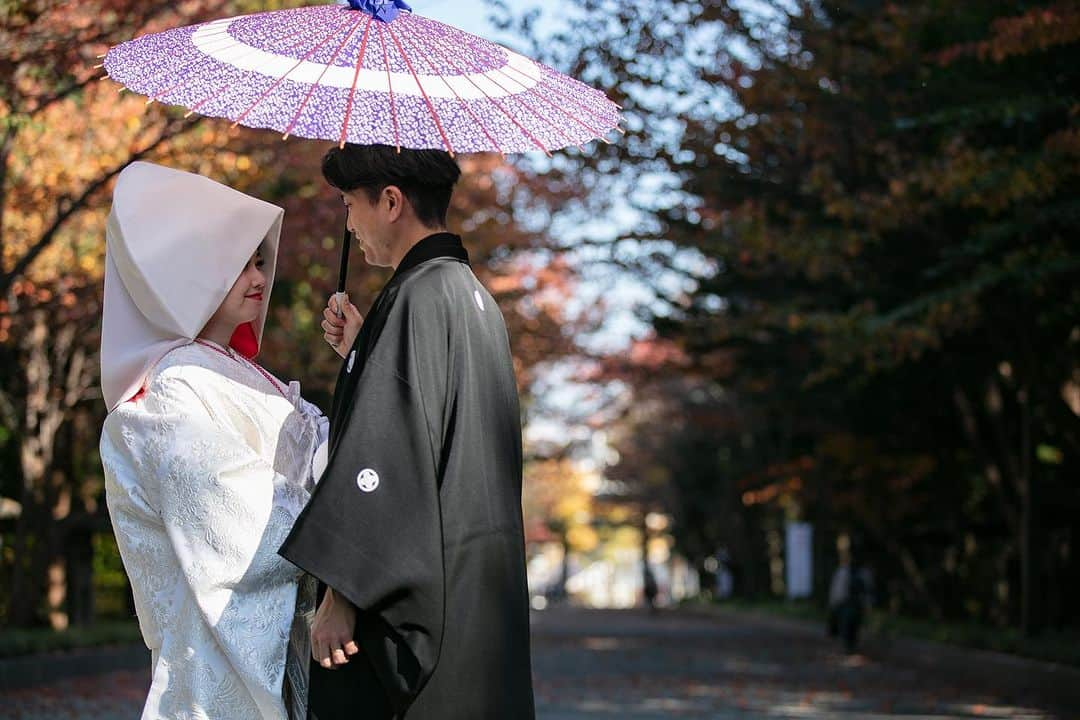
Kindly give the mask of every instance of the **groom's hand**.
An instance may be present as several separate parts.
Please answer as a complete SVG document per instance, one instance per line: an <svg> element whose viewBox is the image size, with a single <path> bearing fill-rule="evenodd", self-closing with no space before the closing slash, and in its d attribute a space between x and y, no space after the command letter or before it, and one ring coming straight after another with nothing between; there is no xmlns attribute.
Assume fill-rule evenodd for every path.
<svg viewBox="0 0 1080 720"><path fill-rule="evenodd" d="M355 306L351 303L346 294L342 309L344 317L338 317L338 303L337 294L332 294L329 299L326 307L323 312L324 318L320 325L324 330L324 338L343 359L349 351L363 323L363 317Z"/></svg>
<svg viewBox="0 0 1080 720"><path fill-rule="evenodd" d="M348 657L358 653L359 649L354 640L356 617L356 609L349 601L328 587L322 602L316 611L311 629L311 647L313 659L326 669L334 669L348 662Z"/></svg>

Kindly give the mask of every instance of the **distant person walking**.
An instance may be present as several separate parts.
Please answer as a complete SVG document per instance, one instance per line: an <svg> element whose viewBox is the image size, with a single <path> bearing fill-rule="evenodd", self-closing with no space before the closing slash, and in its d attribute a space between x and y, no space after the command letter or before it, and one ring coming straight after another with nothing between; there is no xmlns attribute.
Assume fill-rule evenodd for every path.
<svg viewBox="0 0 1080 720"><path fill-rule="evenodd" d="M644 569L644 596L647 607L651 615L657 613L657 598L659 590L657 581L654 573L646 561Z"/></svg>
<svg viewBox="0 0 1080 720"><path fill-rule="evenodd" d="M857 556L852 552L842 559L833 576L830 584L829 599L828 630L831 637L841 637L846 653L855 653L858 643L858 638L865 615L869 608L872 595L872 575L868 567L858 562Z"/></svg>

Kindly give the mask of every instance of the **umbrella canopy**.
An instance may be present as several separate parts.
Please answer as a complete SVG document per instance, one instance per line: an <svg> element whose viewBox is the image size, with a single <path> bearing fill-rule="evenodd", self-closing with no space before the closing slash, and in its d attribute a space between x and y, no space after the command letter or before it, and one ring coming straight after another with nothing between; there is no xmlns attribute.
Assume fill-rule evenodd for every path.
<svg viewBox="0 0 1080 720"><path fill-rule="evenodd" d="M494 43L411 12L402 0L350 0L350 5L313 6L227 18L143 36L113 47L102 63L110 77L151 100L185 107L196 113L305 138L415 148L440 148L452 153L488 151L506 153L580 146L619 128L619 107L598 90Z"/></svg>

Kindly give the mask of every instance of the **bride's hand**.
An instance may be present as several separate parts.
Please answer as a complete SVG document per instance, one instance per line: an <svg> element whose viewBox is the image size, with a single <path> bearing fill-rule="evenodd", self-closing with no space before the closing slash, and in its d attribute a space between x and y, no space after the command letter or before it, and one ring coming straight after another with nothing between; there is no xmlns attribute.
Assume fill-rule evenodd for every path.
<svg viewBox="0 0 1080 720"><path fill-rule="evenodd" d="M353 638L355 633L356 609L348 600L338 595L333 589L328 587L323 599L316 612L311 628L311 649L314 660L328 670L348 663L348 657L358 653L359 649Z"/></svg>
<svg viewBox="0 0 1080 720"><path fill-rule="evenodd" d="M332 294L329 299L326 307L323 312L324 318L321 324L326 342L331 345L340 356L344 358L349 351L363 323L363 317L358 310L349 300L347 295L344 296L343 312L345 317L338 317L337 294Z"/></svg>

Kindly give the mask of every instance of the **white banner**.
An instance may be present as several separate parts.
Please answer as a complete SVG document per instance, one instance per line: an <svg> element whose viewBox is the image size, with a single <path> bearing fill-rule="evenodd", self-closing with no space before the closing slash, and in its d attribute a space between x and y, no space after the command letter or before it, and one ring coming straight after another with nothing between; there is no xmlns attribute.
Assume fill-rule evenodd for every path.
<svg viewBox="0 0 1080 720"><path fill-rule="evenodd" d="M786 558L785 562L787 597L792 598L802 598L811 597L813 590L813 535L812 526L808 523L789 523L786 528Z"/></svg>

